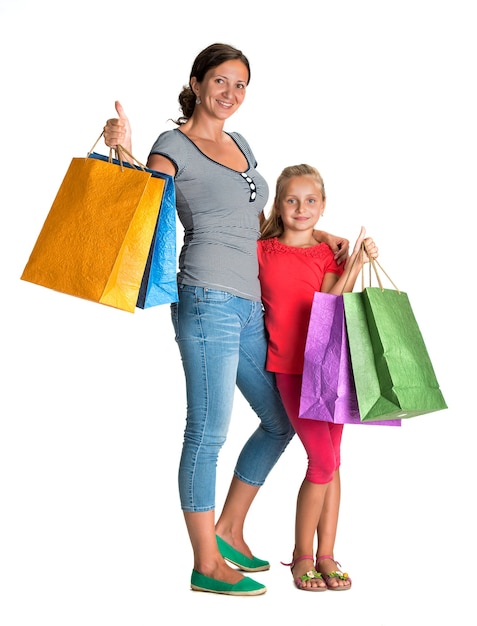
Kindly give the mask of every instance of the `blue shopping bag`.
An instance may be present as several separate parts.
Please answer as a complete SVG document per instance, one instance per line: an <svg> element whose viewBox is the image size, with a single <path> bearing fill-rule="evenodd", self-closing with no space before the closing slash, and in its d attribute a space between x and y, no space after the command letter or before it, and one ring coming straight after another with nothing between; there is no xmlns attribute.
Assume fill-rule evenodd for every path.
<svg viewBox="0 0 477 626"><path fill-rule="evenodd" d="M154 177L164 179L165 185L160 210L137 300L137 307L142 309L178 301L177 279L176 232L176 214L174 177L148 168L143 168ZM87 157L110 162L110 157L91 151ZM113 158L111 162L130 168L139 169L139 167Z"/></svg>

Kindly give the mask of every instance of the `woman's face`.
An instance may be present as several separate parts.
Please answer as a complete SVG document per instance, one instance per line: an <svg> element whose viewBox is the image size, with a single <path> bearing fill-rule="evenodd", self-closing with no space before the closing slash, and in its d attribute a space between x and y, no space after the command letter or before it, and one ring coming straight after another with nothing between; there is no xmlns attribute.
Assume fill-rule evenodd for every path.
<svg viewBox="0 0 477 626"><path fill-rule="evenodd" d="M241 105L245 97L247 83L249 79L247 67L240 60L232 60L225 62L210 70L206 73L202 82L198 83L195 78L191 78L191 85L194 92L201 99L200 110L206 111L211 115L224 120L230 117Z"/></svg>

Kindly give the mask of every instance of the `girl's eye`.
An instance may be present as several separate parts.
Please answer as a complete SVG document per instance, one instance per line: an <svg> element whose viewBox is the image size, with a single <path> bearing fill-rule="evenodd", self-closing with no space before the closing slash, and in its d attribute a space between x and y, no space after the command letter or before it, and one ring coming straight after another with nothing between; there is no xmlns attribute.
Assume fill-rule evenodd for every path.
<svg viewBox="0 0 477 626"><path fill-rule="evenodd" d="M240 83L236 86L240 89L245 89L245 85Z"/></svg>

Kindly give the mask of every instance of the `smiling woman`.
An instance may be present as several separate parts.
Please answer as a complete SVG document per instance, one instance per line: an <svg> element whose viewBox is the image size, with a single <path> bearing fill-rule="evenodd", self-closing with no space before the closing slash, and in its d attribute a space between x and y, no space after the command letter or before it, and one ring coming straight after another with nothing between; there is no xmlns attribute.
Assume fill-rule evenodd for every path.
<svg viewBox="0 0 477 626"><path fill-rule="evenodd" d="M256 494L293 436L293 430L281 402L273 373L264 370L267 346L258 276L257 242L260 222L268 197L268 185L257 169L257 161L248 143L240 133L224 131L224 124L242 105L250 78L250 63L241 51L229 45L216 43L201 51L193 63L188 83L178 96L183 115L176 121L178 128L161 133L152 147L147 163L148 167L174 176L176 189L176 209L185 232L179 263L178 281L179 301L171 306L171 316L186 378L187 418L179 472L179 488L181 504L194 553L194 563L191 581L192 589L232 595L258 595L267 591L264 585L241 574L236 568L249 572L268 570L270 562L254 557L243 536L245 518ZM221 516L215 521L216 466L220 450L225 442L230 422L236 385L256 412L261 423L241 451ZM108 120L104 130L106 144L113 147L120 143L132 154L130 125L121 105L116 103L119 119ZM342 242L341 259L347 256L347 240L327 237L336 250Z"/></svg>
<svg viewBox="0 0 477 626"><path fill-rule="evenodd" d="M245 96L246 87L250 78L249 67L240 60L231 60L220 64L217 68L207 71L203 78L198 77L196 72L191 78L190 83L190 87L196 96L196 104L210 105L210 112L213 116L216 111L219 115L222 109L224 112L233 113L242 103Z"/></svg>

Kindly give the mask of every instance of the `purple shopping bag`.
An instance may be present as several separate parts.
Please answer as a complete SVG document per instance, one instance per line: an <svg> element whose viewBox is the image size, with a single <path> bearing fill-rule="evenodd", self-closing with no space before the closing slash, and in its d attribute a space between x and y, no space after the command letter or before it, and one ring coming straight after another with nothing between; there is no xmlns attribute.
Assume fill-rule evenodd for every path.
<svg viewBox="0 0 477 626"><path fill-rule="evenodd" d="M310 317L305 351L299 414L300 418L332 422L342 424L376 424L392 426L401 426L401 419L363 422L360 417L349 351L345 320L343 295L315 292Z"/></svg>

